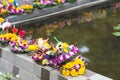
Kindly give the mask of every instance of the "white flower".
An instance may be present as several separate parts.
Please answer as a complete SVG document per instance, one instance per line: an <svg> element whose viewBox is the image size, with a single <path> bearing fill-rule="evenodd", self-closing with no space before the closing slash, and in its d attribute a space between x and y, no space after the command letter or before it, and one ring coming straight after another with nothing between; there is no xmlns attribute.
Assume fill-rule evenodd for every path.
<svg viewBox="0 0 120 80"><path fill-rule="evenodd" d="M17 74L16 77L19 78L21 76Z"/></svg>

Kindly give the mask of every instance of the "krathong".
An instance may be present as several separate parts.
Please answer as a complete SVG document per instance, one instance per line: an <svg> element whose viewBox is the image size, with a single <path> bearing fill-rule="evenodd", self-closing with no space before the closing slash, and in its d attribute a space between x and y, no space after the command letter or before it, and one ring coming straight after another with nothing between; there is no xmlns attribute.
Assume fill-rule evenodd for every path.
<svg viewBox="0 0 120 80"><path fill-rule="evenodd" d="M41 1L34 1L33 6L35 8L41 9L42 7L41 3L39 2Z"/></svg>
<svg viewBox="0 0 120 80"><path fill-rule="evenodd" d="M12 3L10 3L7 5L7 9L10 14L21 14L25 11L20 7L14 6Z"/></svg>
<svg viewBox="0 0 120 80"><path fill-rule="evenodd" d="M28 52L28 43L24 38L23 40L23 36L24 36L26 32L24 30L20 29L19 34L19 36L16 35L18 31L17 27L16 29L15 27L15 25L12 30L13 34L13 37L10 39L9 44L10 45L12 49L11 50L16 53L24 53Z"/></svg>
<svg viewBox="0 0 120 80"><path fill-rule="evenodd" d="M7 14L7 10L6 10L2 7L4 7L0 2L0 16L5 16Z"/></svg>
<svg viewBox="0 0 120 80"><path fill-rule="evenodd" d="M40 37L37 41L37 43L39 47L34 53L32 56L32 57L35 61L39 61L43 64L41 65L49 64L48 61L50 57L50 50L51 46L48 42L48 39L44 40L41 38Z"/></svg>
<svg viewBox="0 0 120 80"><path fill-rule="evenodd" d="M75 59L69 62L62 65L60 69L61 74L65 76L73 76L74 77L79 75L83 75L85 72L86 66L83 60L82 60L78 55Z"/></svg>
<svg viewBox="0 0 120 80"><path fill-rule="evenodd" d="M12 48L12 51L16 53L27 53L28 51L28 42L25 40L19 37L15 39L18 41L10 41L9 44Z"/></svg>
<svg viewBox="0 0 120 80"><path fill-rule="evenodd" d="M29 4L28 4L26 0L24 0L24 4L20 7L25 10L24 11L24 12L29 13L31 13L33 10L33 5Z"/></svg>
<svg viewBox="0 0 120 80"><path fill-rule="evenodd" d="M56 66L57 65L61 65L61 64L70 60L76 56L79 51L79 49L74 45L70 45L66 43L61 43L63 42L58 41L56 37L53 38L57 41L57 44L55 48L57 49L55 53L54 57L53 57L49 60L50 64L51 65Z"/></svg>
<svg viewBox="0 0 120 80"><path fill-rule="evenodd" d="M13 36L13 34L11 33L4 33L6 34L1 34L0 37L0 42L2 46L7 46L10 40Z"/></svg>

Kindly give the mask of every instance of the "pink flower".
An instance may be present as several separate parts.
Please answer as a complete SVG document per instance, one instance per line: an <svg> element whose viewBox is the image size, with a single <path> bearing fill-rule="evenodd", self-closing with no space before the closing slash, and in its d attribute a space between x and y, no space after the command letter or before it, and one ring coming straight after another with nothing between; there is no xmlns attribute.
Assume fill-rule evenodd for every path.
<svg viewBox="0 0 120 80"><path fill-rule="evenodd" d="M8 29L11 25L11 23L7 21L8 22L3 23L3 27L6 28L7 27Z"/></svg>
<svg viewBox="0 0 120 80"><path fill-rule="evenodd" d="M0 2L0 11L3 7L3 6Z"/></svg>
<svg viewBox="0 0 120 80"><path fill-rule="evenodd" d="M53 4L54 0L41 0L41 4L44 5L48 5Z"/></svg>
<svg viewBox="0 0 120 80"><path fill-rule="evenodd" d="M78 69L82 66L80 64L76 64L74 67L76 69Z"/></svg>

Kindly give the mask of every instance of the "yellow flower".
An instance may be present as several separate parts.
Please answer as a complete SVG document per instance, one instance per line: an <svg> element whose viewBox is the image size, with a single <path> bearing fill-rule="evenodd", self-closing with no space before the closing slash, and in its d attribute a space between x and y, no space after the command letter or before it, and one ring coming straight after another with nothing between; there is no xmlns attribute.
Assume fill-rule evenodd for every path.
<svg viewBox="0 0 120 80"><path fill-rule="evenodd" d="M7 40L11 40L9 39L14 35L11 33L6 33L5 36Z"/></svg>
<svg viewBox="0 0 120 80"><path fill-rule="evenodd" d="M50 49L51 47L52 46L48 43L46 41L43 45L44 48Z"/></svg>
<svg viewBox="0 0 120 80"><path fill-rule="evenodd" d="M75 59L75 61L74 59L75 65L80 64L81 67L80 68L78 71L79 74L81 75L85 73L85 64L82 60L78 58L79 59Z"/></svg>
<svg viewBox="0 0 120 80"><path fill-rule="evenodd" d="M68 52L69 45L67 43L63 43L62 46L63 51L66 53Z"/></svg>
<svg viewBox="0 0 120 80"><path fill-rule="evenodd" d="M19 44L20 43L16 42L15 45L18 46Z"/></svg>
<svg viewBox="0 0 120 80"><path fill-rule="evenodd" d="M71 76L76 77L74 76L78 76L78 71L77 71L74 69L73 68L70 72Z"/></svg>
<svg viewBox="0 0 120 80"><path fill-rule="evenodd" d="M13 0L8 0L8 2L13 3L15 1Z"/></svg>
<svg viewBox="0 0 120 80"><path fill-rule="evenodd" d="M64 49L62 50L66 53L68 53L68 49Z"/></svg>
<svg viewBox="0 0 120 80"><path fill-rule="evenodd" d="M18 41L18 36L14 34L13 35L10 40L11 41Z"/></svg>
<svg viewBox="0 0 120 80"><path fill-rule="evenodd" d="M3 38L4 36L5 35L0 35L0 38Z"/></svg>
<svg viewBox="0 0 120 80"><path fill-rule="evenodd" d="M17 7L16 10L21 10L21 8L19 7Z"/></svg>
<svg viewBox="0 0 120 80"><path fill-rule="evenodd" d="M85 66L84 68L80 68L78 72L79 75L83 75L85 72Z"/></svg>
<svg viewBox="0 0 120 80"><path fill-rule="evenodd" d="M53 49L54 54L57 50L54 46Z"/></svg>
<svg viewBox="0 0 120 80"><path fill-rule="evenodd" d="M49 64L49 61L47 59L43 59L45 60L42 60L42 65Z"/></svg>
<svg viewBox="0 0 120 80"><path fill-rule="evenodd" d="M2 4L5 5L7 5L7 1L6 0L2 0Z"/></svg>
<svg viewBox="0 0 120 80"><path fill-rule="evenodd" d="M62 75L65 76L69 76L70 75L70 71L66 69L62 69L61 72Z"/></svg>
<svg viewBox="0 0 120 80"><path fill-rule="evenodd" d="M7 10L3 9L2 9L0 13L1 14L6 14L7 12Z"/></svg>
<svg viewBox="0 0 120 80"><path fill-rule="evenodd" d="M33 6L31 5L22 5L21 8L24 9L33 9Z"/></svg>
<svg viewBox="0 0 120 80"><path fill-rule="evenodd" d="M33 9L33 6L31 5L29 5L29 9Z"/></svg>
<svg viewBox="0 0 120 80"><path fill-rule="evenodd" d="M36 4L40 5L41 3L40 2L36 2Z"/></svg>
<svg viewBox="0 0 120 80"><path fill-rule="evenodd" d="M63 1L61 0L57 0L58 3L61 3Z"/></svg>
<svg viewBox="0 0 120 80"><path fill-rule="evenodd" d="M32 51L35 50L36 50L40 47L37 45L29 45L28 48L28 50Z"/></svg>
<svg viewBox="0 0 120 80"><path fill-rule="evenodd" d="M22 45L27 44L29 43L25 40L22 40Z"/></svg>
<svg viewBox="0 0 120 80"><path fill-rule="evenodd" d="M72 62L70 62L68 63L64 65L63 64L63 68L65 68L69 69L73 67L74 65L74 63Z"/></svg>
<svg viewBox="0 0 120 80"><path fill-rule="evenodd" d="M0 23L4 22L4 19L0 17Z"/></svg>
<svg viewBox="0 0 120 80"><path fill-rule="evenodd" d="M75 64L85 65L83 61L80 59L75 59L74 63L75 61Z"/></svg>

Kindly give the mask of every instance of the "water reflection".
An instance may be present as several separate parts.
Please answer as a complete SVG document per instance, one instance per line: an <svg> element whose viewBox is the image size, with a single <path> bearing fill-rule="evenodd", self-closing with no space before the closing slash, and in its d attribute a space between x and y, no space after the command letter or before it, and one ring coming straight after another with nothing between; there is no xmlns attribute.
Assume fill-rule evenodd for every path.
<svg viewBox="0 0 120 80"><path fill-rule="evenodd" d="M24 28L27 32L27 35L31 35L30 36L28 39L32 37L33 38L43 37L45 38L49 37L51 41L53 41L54 43L53 36L55 36L60 40L64 42L68 42L70 44L74 43L75 44L78 46L83 45L80 49L81 49L82 53L88 53L86 54L81 54L87 58L89 62L88 69L89 69L104 75L114 79L117 80L119 80L120 78L119 74L120 74L120 37L116 37L111 34L115 31L113 31L113 26L120 24L120 12L116 13L112 13L108 15L106 14L105 10L102 10L102 17L104 18L100 18L99 19L100 15L99 13L98 19L94 20L95 19L92 15L91 21L85 22L84 21L83 17L79 17L65 21L59 21L54 22L51 24L47 24L41 27L40 26L35 24L31 24ZM96 15L98 14L93 14ZM89 17L90 19L90 16ZM85 23L82 23L83 22ZM56 25L57 24L59 25Z"/></svg>

